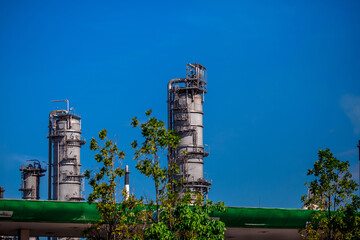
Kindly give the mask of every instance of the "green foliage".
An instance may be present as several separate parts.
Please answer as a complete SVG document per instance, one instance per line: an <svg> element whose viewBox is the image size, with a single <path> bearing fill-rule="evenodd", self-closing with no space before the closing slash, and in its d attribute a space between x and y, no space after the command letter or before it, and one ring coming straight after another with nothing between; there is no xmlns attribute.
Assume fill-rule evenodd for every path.
<svg viewBox="0 0 360 240"><path fill-rule="evenodd" d="M166 150L168 147L175 148L180 141L180 137L172 130L168 131L165 127L165 123L157 118L151 116L152 111L148 110L145 114L149 117L148 121L140 125L141 132L144 139L144 141L140 147L138 147L137 140L133 141L131 145L135 150L134 159L138 161L136 168L147 177L150 177L154 182L156 197L156 222L160 221L159 215L160 207L160 191L165 193L166 183L169 177L169 172L167 167L162 167L160 163L160 158L161 152ZM138 126L138 121L136 117L134 117L131 124L134 128Z"/></svg>
<svg viewBox="0 0 360 240"><path fill-rule="evenodd" d="M189 204L183 202L174 206L173 216L174 222L170 225L170 215L162 211L161 218L162 221L151 224L150 227L145 230L145 239L195 239L224 239L225 224L218 220L209 218L214 211L224 212L226 209L223 202L213 204L209 199L205 204L190 206Z"/></svg>
<svg viewBox="0 0 360 240"><path fill-rule="evenodd" d="M191 207L187 204L182 203L176 206L175 217L176 220L173 228L176 232L179 238L182 239L223 239L225 228L225 224L218 220L210 219L210 214L216 211L222 212L226 210L223 202L213 204L211 200L207 200L205 204L200 205L195 203L195 206Z"/></svg>
<svg viewBox="0 0 360 240"><path fill-rule="evenodd" d="M176 148L181 139L174 130L166 130L164 122L151 116L151 109L145 113L148 118L148 121L139 125L136 117L132 119L132 126L140 128L144 142L139 146L136 140L130 145L135 149L134 159L138 161L136 167L140 172L154 181L156 196L156 208L155 213L156 217L150 227L145 230L145 239L224 239L225 226L223 222L210 218L210 214L215 211L225 211L224 203L221 202L214 204L209 200L205 202L202 195L195 193L187 193L181 196L177 190L181 183L174 180L172 176L178 171L176 163L168 163L167 167L161 167L160 155L165 155L164 151L170 148ZM196 201L193 201L195 195Z"/></svg>
<svg viewBox="0 0 360 240"><path fill-rule="evenodd" d="M169 230L167 225L163 222L157 222L159 223L154 223L149 226L145 231L145 239L173 239L175 238L175 234L170 230Z"/></svg>
<svg viewBox="0 0 360 240"><path fill-rule="evenodd" d="M173 226L171 226L165 221L151 224L151 226L145 230L145 239L172 239L174 240L179 239L200 239L204 240L211 239L224 239L225 223L215 219L210 219L209 215L215 211L225 211L224 203L220 202L215 204L208 200L205 204L201 205L191 206L183 203L176 206L174 213L174 217L175 221Z"/></svg>
<svg viewBox="0 0 360 240"><path fill-rule="evenodd" d="M224 239L225 226L223 222L209 217L215 211L221 212L226 210L223 202L215 203L209 200L205 201L203 196L198 193L187 193L180 195L178 191L181 182L174 181L173 174L179 171L175 163L163 166L161 165L160 158L168 148L176 148L181 139L174 130L166 130L164 122L152 116L152 111L148 110L145 114L148 118L147 122L139 124L137 117L132 118L131 126L140 128L144 140L141 145L135 140L130 144L135 151L134 158L137 162L136 167L139 171L154 182L156 201L147 200L146 205L142 199L138 199L133 195L120 203L116 203L115 194L117 178L124 176L125 172L120 163L125 157L125 153L119 150L112 140L107 139L107 130L102 130L99 134L100 143L93 138L90 143L90 149L96 152L95 159L101 166L95 171L86 171L85 176L93 190L88 197L89 204L96 201L101 220L86 231L86 236L91 239L220 239ZM126 194L125 189L122 196Z"/></svg>
<svg viewBox="0 0 360 240"><path fill-rule="evenodd" d="M115 199L116 193L116 179L125 175L125 170L119 166L125 157L125 153L119 150L114 142L107 138L107 131L104 129L99 133L100 145L93 137L90 143L90 149L96 151L95 160L102 166L96 171L85 171L85 177L88 179L93 191L88 195L88 203L91 204L96 201L98 210L101 217L100 221L85 232L86 236L91 239L116 239L143 238L143 232L141 228L148 218L151 213L147 208L141 199L137 199L132 195L127 199L118 204ZM123 190L123 197L127 193Z"/></svg>
<svg viewBox="0 0 360 240"><path fill-rule="evenodd" d="M360 206L359 199L354 193L357 189L357 183L351 179L352 176L349 171L350 165L348 161L341 161L334 157L330 150L319 150L318 155L318 160L314 163L314 167L308 170L307 175L315 177L310 183L305 183L309 188L310 196L306 195L302 196L302 201L307 208L318 210L313 213L311 222L307 224L306 228L302 232L302 237L309 239L360 239L360 217L358 211Z"/></svg>

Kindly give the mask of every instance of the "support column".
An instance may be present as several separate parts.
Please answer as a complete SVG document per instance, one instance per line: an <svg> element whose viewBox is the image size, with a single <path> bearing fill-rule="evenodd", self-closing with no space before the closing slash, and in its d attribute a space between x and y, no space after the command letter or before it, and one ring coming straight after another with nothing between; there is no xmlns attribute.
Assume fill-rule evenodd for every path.
<svg viewBox="0 0 360 240"><path fill-rule="evenodd" d="M29 240L30 232L30 230L28 229L19 229L19 235L18 233L19 240Z"/></svg>

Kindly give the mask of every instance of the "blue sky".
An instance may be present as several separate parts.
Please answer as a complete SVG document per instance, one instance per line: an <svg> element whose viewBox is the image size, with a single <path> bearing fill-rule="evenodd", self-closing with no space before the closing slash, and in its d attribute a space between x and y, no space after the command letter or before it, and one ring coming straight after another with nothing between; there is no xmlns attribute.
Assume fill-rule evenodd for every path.
<svg viewBox="0 0 360 240"><path fill-rule="evenodd" d="M261 207L301 208L300 197L307 191L303 183L307 181L306 172L317 158L317 151L328 147L340 160L349 160L354 177L358 178L358 154L356 145L360 137L360 1L232 1L154 1L39 1L4 1L0 2L0 105L2 113L0 120L0 185L5 187L5 198L20 198L20 166L28 159L47 161L47 129L49 111L65 105L50 102L57 99L69 99L71 105L82 117L83 135L88 141L105 127L111 136L117 136L119 147L128 154L124 164L130 164L132 189L138 194L153 195L153 184L136 172L129 143L140 134L130 127L130 118L137 116L144 120L144 111L151 108L158 118L166 120L166 84L171 78L185 77L186 63L198 62L208 68L208 91L204 105L204 142L210 147L210 156L205 159L205 173L214 182L208 198L225 201L226 205L258 207L261 197ZM82 149L83 170L94 168L93 154L87 143ZM41 197L46 200L47 178L42 178ZM86 185L86 194L91 189Z"/></svg>

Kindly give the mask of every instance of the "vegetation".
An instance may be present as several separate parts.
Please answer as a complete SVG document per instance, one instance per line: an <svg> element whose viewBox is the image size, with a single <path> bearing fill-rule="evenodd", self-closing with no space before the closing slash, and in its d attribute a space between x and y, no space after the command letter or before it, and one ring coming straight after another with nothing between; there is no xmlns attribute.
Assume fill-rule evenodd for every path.
<svg viewBox="0 0 360 240"><path fill-rule="evenodd" d="M136 199L134 195L130 194L130 198L122 200L121 204L117 204L116 199L116 186L117 178L124 176L126 170L120 167L122 161L125 157L125 153L119 150L115 143L107 138L107 132L104 128L99 134L99 138L104 144L99 144L93 137L90 143L90 149L97 152L94 159L101 164L101 168L93 171L85 170L85 177L89 179L89 183L93 190L88 197L88 203L90 204L96 201L98 210L101 218L99 222L95 224L85 232L85 236L91 239L123 239L136 238L141 239L143 236L144 224L149 217L150 212L146 207L142 200ZM121 193L125 196L125 190Z"/></svg>
<svg viewBox="0 0 360 240"><path fill-rule="evenodd" d="M307 224L306 228L301 231L303 239L360 239L360 217L357 211L360 207L360 200L354 193L357 189L357 183L351 179L352 176L349 170L350 165L348 161L341 161L334 157L330 150L319 150L318 155L318 159L314 164L313 168L308 170L307 176L313 176L314 180L306 184L309 188L309 195L302 196L302 201L307 208L318 210L313 213L311 222Z"/></svg>
<svg viewBox="0 0 360 240"><path fill-rule="evenodd" d="M87 199L90 204L97 200L97 208L102 219L85 233L89 239L224 239L225 226L223 222L209 218L214 211L225 211L224 202L214 203L209 200L205 201L203 195L188 192L180 196L178 189L181 183L174 180L173 176L178 170L176 165L161 162L161 158L169 148L176 148L181 139L174 130L166 130L164 122L152 116L150 110L145 113L149 120L141 124L135 116L132 120L131 125L140 129L144 141L140 145L136 140L131 143L134 152L134 158L137 162L136 167L140 172L153 181L155 193L155 202L147 198L146 202L143 198L138 199L133 195L127 200L123 200L118 205L115 198L116 186L116 179L123 176L125 171L120 166L125 156L124 152L119 150L114 142L108 139L106 130L102 130L99 134L99 139L104 143L100 144L93 138L90 146L91 150L96 151L95 160L101 164L101 168L93 171L86 171L86 176L93 190Z"/></svg>

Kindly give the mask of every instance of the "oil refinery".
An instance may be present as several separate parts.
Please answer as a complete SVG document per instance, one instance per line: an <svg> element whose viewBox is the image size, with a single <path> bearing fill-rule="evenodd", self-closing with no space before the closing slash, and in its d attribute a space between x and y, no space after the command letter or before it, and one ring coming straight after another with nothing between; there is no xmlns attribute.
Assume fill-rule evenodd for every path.
<svg viewBox="0 0 360 240"><path fill-rule="evenodd" d="M81 148L86 142L82 136L81 117L75 114L70 106L69 99L51 101L66 103L66 109L57 109L50 112L48 119L48 158L47 169L42 166L40 161L36 159L26 160L27 165L22 165L20 169L22 183L19 189L22 193L22 199L27 200L40 200L40 181L47 171L48 181L48 200L71 202L79 202L85 200L84 193L84 176L81 169ZM207 196L210 188L211 182L204 178L204 158L208 156L209 152L205 150L203 140L203 106L207 89L207 85L206 68L198 63L187 64L186 73L186 78L179 78L170 80L167 86L168 125L168 129L177 131L181 139L180 143L176 149L169 149L168 154L168 163L176 162L179 167L179 173L174 177L177 179L185 179L180 189L182 194L186 191L195 192ZM130 193L129 178L129 166L125 165L125 198L128 198ZM0 186L0 199L4 198L5 187Z"/></svg>
<svg viewBox="0 0 360 240"><path fill-rule="evenodd" d="M66 103L66 109L60 109L54 110L49 113L48 137L48 168L43 168L39 160L25 160L28 164L20 167L22 185L19 189L22 193L22 199L29 200L40 200L40 179L44 176L46 171L48 176L48 200L69 201L81 201L86 199L83 194L84 188L84 176L81 171L81 147L87 142L82 138L81 117L75 114L70 107L69 100L55 100L52 102L62 102ZM179 165L179 173L176 177L177 179L181 178L185 180L181 190L182 192L186 191L197 192L206 196L210 188L211 182L205 179L203 174L204 162L203 158L210 154L204 149L203 138L203 105L207 89L206 68L198 63L187 64L186 74L186 78L179 78L170 80L168 84L167 94L168 116L168 130L175 129L182 140L176 149L170 149L168 152L168 163L175 162ZM129 193L129 167L126 165L126 170L125 185L128 196ZM0 191L0 197L3 198L5 189L1 186Z"/></svg>
<svg viewBox="0 0 360 240"><path fill-rule="evenodd" d="M82 118L74 112L70 106L69 99L52 101L66 103L66 108L51 111L48 116L48 162L42 162L36 159L25 159L27 164L20 167L21 183L19 190L22 196L22 200L6 200L6 186L0 186L0 240L17 238L27 240L31 237L76 238L82 237L81 233L100 218L95 206L86 203L84 193L84 176L81 163L81 148L87 143L82 136ZM174 162L180 171L174 176L176 180L181 180L180 190L180 197L186 192L202 194L206 199L213 181L205 178L204 171L206 160L210 153L205 147L203 134L205 129L204 124L204 112L205 96L207 92L207 68L197 63L187 64L185 78L179 78L171 79L167 85L167 124L168 130L175 130L180 138L177 148L168 150L167 155L168 166ZM227 213L216 213L213 218L219 219L225 223L227 228L225 237L229 238L274 239L299 239L298 229L304 227L311 217L311 210L303 209L249 208L228 207ZM46 172L48 177L48 198L45 202L40 200L40 183ZM130 170L127 164L124 170L124 198L128 199L130 195ZM360 160L360 140L359 142L359 162Z"/></svg>

